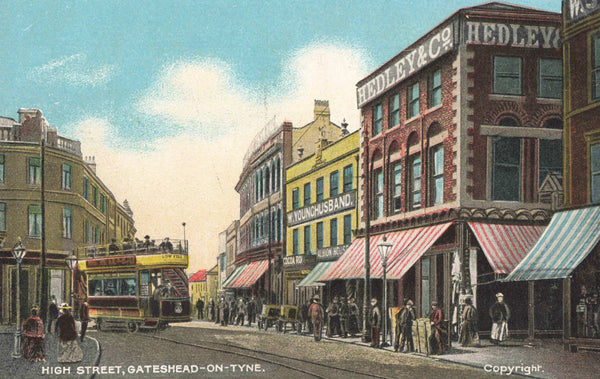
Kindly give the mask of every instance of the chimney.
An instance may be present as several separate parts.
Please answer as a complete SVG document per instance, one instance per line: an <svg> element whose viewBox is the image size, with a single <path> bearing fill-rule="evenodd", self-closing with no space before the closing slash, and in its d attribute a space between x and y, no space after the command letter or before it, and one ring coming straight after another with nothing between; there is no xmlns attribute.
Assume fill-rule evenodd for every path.
<svg viewBox="0 0 600 379"><path fill-rule="evenodd" d="M327 126L330 122L330 114L329 101L327 100L315 100L314 103L314 119L315 121L319 120L323 120L323 121Z"/></svg>
<svg viewBox="0 0 600 379"><path fill-rule="evenodd" d="M86 156L84 160L84 162L95 174L96 172L96 166L95 157L93 156Z"/></svg>

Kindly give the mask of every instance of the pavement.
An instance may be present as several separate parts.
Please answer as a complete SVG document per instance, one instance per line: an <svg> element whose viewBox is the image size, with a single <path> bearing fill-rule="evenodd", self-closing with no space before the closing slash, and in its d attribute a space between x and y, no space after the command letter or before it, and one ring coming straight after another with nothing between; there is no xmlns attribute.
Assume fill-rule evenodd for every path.
<svg viewBox="0 0 600 379"><path fill-rule="evenodd" d="M550 339L528 340L510 339L498 345L493 345L487 340L482 340L479 346L469 347L462 347L456 342L452 342L452 347L440 355L429 355L418 353L395 353L392 346L381 349L399 357L405 354L433 360L468 366L501 376L515 376L533 378L555 378L559 379L568 378L600 378L600 352L581 350L576 353L565 351L561 339ZM338 337L325 337L325 330L322 338L341 343L355 344L372 349L369 343L362 342L360 336L344 338ZM223 328L211 322L195 320L187 324L177 324L181 326L217 328ZM252 327L231 325L226 328L233 328L257 331L256 325ZM288 330L288 334L306 338L313 338L307 334L298 334L294 331ZM267 332L276 333L275 328L270 328Z"/></svg>
<svg viewBox="0 0 600 379"><path fill-rule="evenodd" d="M3 326L0 326L0 352L0 377L4 378L19 379L26 379L42 377L57 377L66 374L82 374L77 376L83 378L91 378L91 372L90 368L99 362L101 352L101 348L96 339L86 336L80 344L83 354L83 358L82 362L67 364L58 363L58 336L51 334L46 334L45 339L45 350L46 362L30 362L22 358L15 359L11 357L14 347L14 336L15 330L14 326Z"/></svg>

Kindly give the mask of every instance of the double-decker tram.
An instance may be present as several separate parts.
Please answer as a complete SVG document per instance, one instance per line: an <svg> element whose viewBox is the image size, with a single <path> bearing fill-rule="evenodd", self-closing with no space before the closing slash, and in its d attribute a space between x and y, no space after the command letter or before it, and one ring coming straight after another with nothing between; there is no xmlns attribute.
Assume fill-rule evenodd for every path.
<svg viewBox="0 0 600 379"><path fill-rule="evenodd" d="M98 331L125 327L128 332L134 332L141 328L163 329L171 322L180 322L191 321L191 310L188 279L184 271L189 263L187 251L179 241L168 242L168 246L136 246L99 248L87 254L87 259L79 262L79 270L84 273L90 317L95 320Z"/></svg>

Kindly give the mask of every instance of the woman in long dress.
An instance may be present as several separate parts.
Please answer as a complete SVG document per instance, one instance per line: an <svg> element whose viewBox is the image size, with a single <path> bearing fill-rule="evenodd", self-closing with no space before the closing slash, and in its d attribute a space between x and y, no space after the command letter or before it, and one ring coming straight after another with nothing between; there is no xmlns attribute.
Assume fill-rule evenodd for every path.
<svg viewBox="0 0 600 379"><path fill-rule="evenodd" d="M463 310L462 317L462 321L460 329L459 342L461 346L466 347L470 346L478 342L477 329L477 310L472 304L471 298L465 298L465 306Z"/></svg>
<svg viewBox="0 0 600 379"><path fill-rule="evenodd" d="M23 324L24 339L23 346L23 356L26 360L34 362L45 361L44 350L44 330L45 330L43 322L38 316L39 308L34 306L31 311L31 315Z"/></svg>
<svg viewBox="0 0 600 379"><path fill-rule="evenodd" d="M77 340L78 335L76 330L75 321L70 311L71 307L64 303L60 306L61 314L57 320L56 326L59 336L59 353L58 362L63 363L78 362L82 360L83 356L82 352Z"/></svg>

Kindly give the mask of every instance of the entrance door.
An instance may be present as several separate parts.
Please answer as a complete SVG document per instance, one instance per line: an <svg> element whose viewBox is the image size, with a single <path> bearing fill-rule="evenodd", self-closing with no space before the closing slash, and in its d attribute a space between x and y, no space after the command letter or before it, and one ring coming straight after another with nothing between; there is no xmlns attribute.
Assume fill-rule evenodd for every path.
<svg viewBox="0 0 600 379"><path fill-rule="evenodd" d="M431 297L432 282L431 271L431 257L423 257L421 263L421 317L425 317L429 313Z"/></svg>
<svg viewBox="0 0 600 379"><path fill-rule="evenodd" d="M29 271L22 269L20 273L20 312L21 320L29 316L30 311L29 298ZM11 299L11 309L10 322L12 323L16 322L16 295L17 291L16 274L17 270L15 266L11 271L11 288L12 292Z"/></svg>

